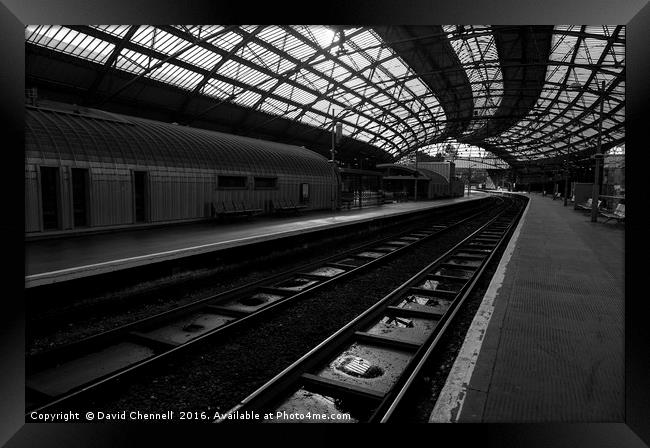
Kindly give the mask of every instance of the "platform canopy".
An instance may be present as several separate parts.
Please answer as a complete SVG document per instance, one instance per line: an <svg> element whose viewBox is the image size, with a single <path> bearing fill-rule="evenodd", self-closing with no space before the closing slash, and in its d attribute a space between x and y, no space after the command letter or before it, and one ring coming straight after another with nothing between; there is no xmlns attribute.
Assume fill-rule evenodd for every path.
<svg viewBox="0 0 650 448"><path fill-rule="evenodd" d="M301 145L328 155L334 121L342 123L344 139L339 143L339 158L371 157L377 162L390 162L439 142L479 146L513 167L532 163L587 158L597 150L600 125L602 151L624 144L625 26L479 26L457 25L429 26L333 26L101 25L59 26L26 26L26 87L48 98L155 119Z"/></svg>

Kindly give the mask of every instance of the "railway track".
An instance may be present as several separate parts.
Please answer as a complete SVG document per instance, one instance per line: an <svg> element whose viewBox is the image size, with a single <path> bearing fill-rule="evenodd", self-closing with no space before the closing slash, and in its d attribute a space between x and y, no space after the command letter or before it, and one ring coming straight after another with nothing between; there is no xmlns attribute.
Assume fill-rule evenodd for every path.
<svg viewBox="0 0 650 448"><path fill-rule="evenodd" d="M523 210L518 199L508 199L511 205L371 307L216 420L220 422L255 419L271 422L288 422L301 420L347 422L386 422L390 420L445 332L450 326L455 315L502 244L506 243Z"/></svg>
<svg viewBox="0 0 650 448"><path fill-rule="evenodd" d="M233 329L251 323L266 313L369 269L407 252L422 243L474 219L486 211L481 210L463 218L428 226L399 235L381 239L283 273L212 296L28 358L28 375L26 379L27 412L42 411L70 400L142 370L165 358L207 338L215 338Z"/></svg>

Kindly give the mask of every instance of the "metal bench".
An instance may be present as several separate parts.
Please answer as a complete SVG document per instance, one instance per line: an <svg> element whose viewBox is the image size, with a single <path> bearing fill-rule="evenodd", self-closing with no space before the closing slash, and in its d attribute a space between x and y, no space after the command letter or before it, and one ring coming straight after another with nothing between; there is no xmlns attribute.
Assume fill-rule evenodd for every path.
<svg viewBox="0 0 650 448"><path fill-rule="evenodd" d="M277 199L272 201L272 208L274 213L296 213L301 210L308 206L296 204L291 200L287 200Z"/></svg>
<svg viewBox="0 0 650 448"><path fill-rule="evenodd" d="M392 203L396 201L395 196L393 192L384 192L383 194L382 203L385 204Z"/></svg>
<svg viewBox="0 0 650 448"><path fill-rule="evenodd" d="M221 202L217 202L215 206L215 216L219 218L238 217L250 217L263 212L261 209L255 209L243 202L227 201L223 201Z"/></svg>
<svg viewBox="0 0 650 448"><path fill-rule="evenodd" d="M349 210L354 202L354 193L352 192L342 192L341 195L341 203L342 207L347 207Z"/></svg>
<svg viewBox="0 0 650 448"><path fill-rule="evenodd" d="M251 216L262 213L264 211L261 209L253 208L251 205L245 202L234 202L233 200L233 204L236 210L243 214L245 214Z"/></svg>
<svg viewBox="0 0 650 448"><path fill-rule="evenodd" d="M576 209L580 209L584 211L591 211L592 207L592 198L589 198L585 203L581 204L577 204L575 205ZM600 209L602 205L602 200L598 200L598 208L600 211Z"/></svg>
<svg viewBox="0 0 650 448"><path fill-rule="evenodd" d="M615 219L620 222L625 220L625 205L619 203L613 212L605 211L600 211L600 215L606 217L605 223L610 220Z"/></svg>

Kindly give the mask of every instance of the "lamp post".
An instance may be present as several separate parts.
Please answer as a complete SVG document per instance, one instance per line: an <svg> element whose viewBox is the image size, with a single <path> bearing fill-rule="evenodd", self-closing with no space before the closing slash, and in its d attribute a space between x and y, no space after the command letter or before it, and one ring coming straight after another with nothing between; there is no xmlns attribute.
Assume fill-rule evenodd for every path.
<svg viewBox="0 0 650 448"><path fill-rule="evenodd" d="M348 106L336 112L335 109L332 109L332 113L331 138L331 158L330 163L335 166L335 162L336 146L340 139L342 135L342 129L337 121L343 112L355 109L354 107ZM338 192L339 201L338 199L337 209L341 206L342 183L339 183ZM361 197L362 191L359 194L359 207L361 207Z"/></svg>
<svg viewBox="0 0 650 448"><path fill-rule="evenodd" d="M337 119L339 118L340 114L351 109L351 107L342 108L338 113L333 111L333 116L331 130L331 162L334 163L335 159L335 150L337 141Z"/></svg>
<svg viewBox="0 0 650 448"><path fill-rule="evenodd" d="M469 198L471 189L472 167L471 154L468 158L468 186L467 195Z"/></svg>
<svg viewBox="0 0 650 448"><path fill-rule="evenodd" d="M602 132L603 112L605 88L605 81L601 81L601 85L597 85L597 92L583 87L579 84L573 84L569 86L569 90L580 91L584 90L593 93L597 93L600 97L600 108L597 151L594 156L595 164L594 182L592 190L591 222L597 222L598 210L598 205L600 193L600 163L603 158L602 149Z"/></svg>
<svg viewBox="0 0 650 448"><path fill-rule="evenodd" d="M595 162L595 171L594 182L592 190L592 197L591 222L597 222L598 210L598 205L600 193L600 163L603 158L602 149L602 130L603 112L604 98L600 98L600 105L599 126L598 135L598 145L597 152L594 156ZM604 95L605 89L605 82L602 80L598 93Z"/></svg>
<svg viewBox="0 0 650 448"><path fill-rule="evenodd" d="M566 207L568 199L569 193L569 161L568 159L564 159L564 207ZM567 153L571 151L571 134L569 134L569 138L568 147Z"/></svg>
<svg viewBox="0 0 650 448"><path fill-rule="evenodd" d="M566 159L564 162L564 197L563 206L567 207L568 197L568 173L569 175L568 168L568 162Z"/></svg>
<svg viewBox="0 0 650 448"><path fill-rule="evenodd" d="M333 113L332 125L331 126L331 158L330 162L337 173L337 178L338 176L340 180L340 175L335 168L335 158L336 136L335 132L336 128L336 121L338 117L342 112L350 109L349 107L341 110L337 113ZM341 208L341 202L342 182L338 182L338 187L332 186L332 210L339 209ZM337 192L333 189L337 188Z"/></svg>
<svg viewBox="0 0 650 448"><path fill-rule="evenodd" d="M416 148L415 155L415 169L414 176L415 180L414 189L414 202L418 201L417 200L418 188L418 151Z"/></svg>

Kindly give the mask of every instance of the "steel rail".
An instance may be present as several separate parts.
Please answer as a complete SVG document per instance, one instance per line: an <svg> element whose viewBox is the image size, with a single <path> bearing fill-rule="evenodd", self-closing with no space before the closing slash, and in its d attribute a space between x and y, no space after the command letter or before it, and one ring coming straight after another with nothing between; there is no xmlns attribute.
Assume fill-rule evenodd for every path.
<svg viewBox="0 0 650 448"><path fill-rule="evenodd" d="M148 347L161 352L71 388L65 393L52 396L42 393L36 388L27 386L27 390L31 395L43 398L34 400L38 403L26 413L39 412L60 404L134 373L197 343L251 323L268 312L305 297L334 283L357 274L397 256L402 255L420 244L474 219L485 212L481 210L444 227L433 225L420 229L411 230L375 240L323 259L205 298L175 308L60 347L31 357L26 364L36 370L35 374L53 368L59 363L71 362L110 346L119 343L120 339ZM162 328L177 320L210 307L216 307L248 293L252 294L257 290L268 289L295 276L303 277L310 276L303 271L325 266L343 266L332 261L350 256L410 235L424 232L433 227L439 228L417 239L412 240L381 256L368 261L358 266L347 266L345 271L328 279L321 278L319 282L293 294L288 291L286 296L262 306L256 310L248 313L232 313L232 310L224 309L212 310L212 314L225 313L234 314L234 320L205 332L185 342L175 346L154 340L147 341L137 329L145 329L150 332L157 327ZM467 210L462 209L455 211L462 213Z"/></svg>
<svg viewBox="0 0 650 448"><path fill-rule="evenodd" d="M305 389L309 392L328 391L338 398L354 396L370 405L375 406L369 421L380 421L386 413L392 413L395 408L393 398L401 399L419 371L424 359L429 356L464 300L469 295L485 268L505 239L512 227L513 220L506 226L498 223L507 212L507 208L424 268L408 280L277 375L216 420L222 422L233 420L242 412L267 411L271 408L280 409L282 405L292 406L292 393ZM475 252L488 250L476 248L490 241L495 242L489 256L485 255L477 269L466 267L471 276L464 279L465 283L449 302L449 306L439 318L434 328L423 343L415 343L385 336L370 335L363 329L368 328L382 316L399 314L419 316L417 312L410 312L402 308L397 311L391 306L413 289L413 285L431 275L434 269L446 268L445 259L459 258L456 252L472 252L472 248L465 248L474 238L483 242L475 242ZM334 359L333 364L345 354L331 358L347 344L352 348L356 342L365 342L377 346L415 351L407 365L396 380L384 394L367 386L362 387L353 381L348 382L316 375L311 373L319 366L327 365L325 361ZM482 238L482 233L491 228L499 230L488 231ZM497 242L494 235L500 232L500 237ZM288 398L283 402L278 401L283 397ZM432 275L438 279L443 275ZM461 281L459 276L455 281Z"/></svg>
<svg viewBox="0 0 650 448"><path fill-rule="evenodd" d="M482 276L485 270L501 247L510 239L511 234L523 212L524 208L522 206L513 217L508 227L500 239L495 248L488 256L476 272L467 288L460 298L453 301L453 309L440 330L428 347L415 367L403 383L403 385L392 400L386 405L387 409L381 412L377 411L375 419L383 423L388 422L399 407L421 371L428 361L448 327L453 320L455 316L466 300L472 293L476 284Z"/></svg>

